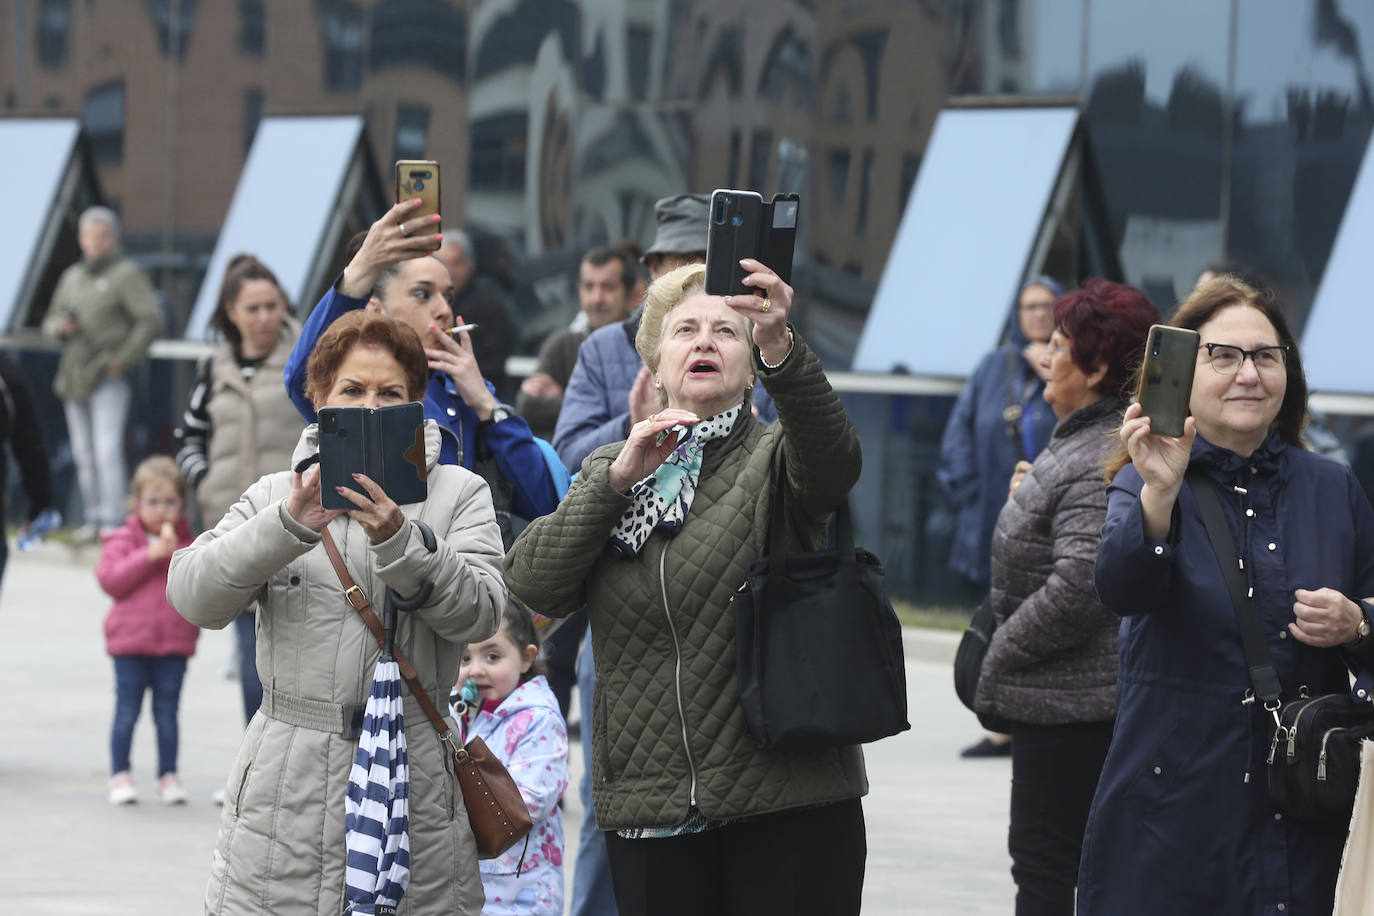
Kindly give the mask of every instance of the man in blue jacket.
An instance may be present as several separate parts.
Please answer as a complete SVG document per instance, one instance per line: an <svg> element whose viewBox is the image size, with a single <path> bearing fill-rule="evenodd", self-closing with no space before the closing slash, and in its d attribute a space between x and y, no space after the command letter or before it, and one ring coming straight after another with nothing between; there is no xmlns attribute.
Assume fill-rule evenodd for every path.
<svg viewBox="0 0 1374 916"><path fill-rule="evenodd" d="M435 217L406 217L420 202L409 200L395 206L349 246L355 253L346 268L310 314L283 371L289 396L307 422L315 422L318 416L304 391L307 363L318 339L334 320L349 310L371 308L410 325L422 338L433 370L423 401L425 418L436 420L441 431L440 463L457 464L482 474L491 486L504 536L509 540L509 519L502 519L503 501L510 512L529 520L552 511L557 503L555 474L525 421L512 408L497 401L492 384L481 377L467 331L455 341L447 331L455 321L449 304L454 291L448 269L430 253L437 244Z"/></svg>

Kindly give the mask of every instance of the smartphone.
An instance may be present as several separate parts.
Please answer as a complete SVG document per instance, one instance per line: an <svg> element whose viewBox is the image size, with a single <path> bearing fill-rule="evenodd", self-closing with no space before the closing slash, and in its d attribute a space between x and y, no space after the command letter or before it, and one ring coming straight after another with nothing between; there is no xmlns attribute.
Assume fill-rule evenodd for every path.
<svg viewBox="0 0 1374 916"><path fill-rule="evenodd" d="M355 509L356 505L337 492L336 487L344 486L366 496L366 491L351 475L360 472L375 481L392 500L400 505L421 502L427 497L427 464L425 452L423 406L416 402L377 408L351 407L326 407L319 410L319 436L321 503L325 509Z"/></svg>
<svg viewBox="0 0 1374 916"><path fill-rule="evenodd" d="M738 262L744 258L756 259L771 269L785 282L790 283L799 211L799 196L795 194L777 194L766 204L758 192L746 190L718 189L712 193L708 228L705 291L712 295L750 295L760 293L757 288L744 285L747 273Z"/></svg>
<svg viewBox="0 0 1374 916"><path fill-rule="evenodd" d="M1151 433L1175 437L1183 435L1185 419L1190 415L1189 405L1199 345L1199 336L1196 331L1164 325L1152 325L1148 333L1140 376L1137 398L1142 407L1142 415L1151 418Z"/></svg>
<svg viewBox="0 0 1374 916"><path fill-rule="evenodd" d="M441 214L440 179L440 167L438 161L428 160L400 160L395 163L395 203L419 197L422 202L421 206L408 214L407 220L422 216L435 216Z"/></svg>

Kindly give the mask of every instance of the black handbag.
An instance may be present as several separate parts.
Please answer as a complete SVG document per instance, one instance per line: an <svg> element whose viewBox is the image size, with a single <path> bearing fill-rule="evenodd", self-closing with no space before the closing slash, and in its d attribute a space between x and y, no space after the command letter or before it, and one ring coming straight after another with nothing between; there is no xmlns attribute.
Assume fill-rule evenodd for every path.
<svg viewBox="0 0 1374 916"><path fill-rule="evenodd" d="M989 594L979 605L961 639L955 654L953 670L955 692L964 706L974 713L983 727L992 732L1009 733L1012 727L1010 721L989 713L980 713L975 707L975 698L984 660L988 651L997 623Z"/></svg>
<svg viewBox="0 0 1374 916"><path fill-rule="evenodd" d="M1267 760L1267 791L1274 808L1294 820L1313 824L1345 827L1349 825L1360 774L1361 741L1374 735L1374 711L1367 688L1356 686L1358 700L1348 692L1309 697L1304 686L1295 698L1285 703L1281 698L1281 685L1264 641L1260 620L1254 608L1233 539L1212 481L1198 471L1186 475L1230 594L1252 684L1246 703L1257 699L1274 720Z"/></svg>
<svg viewBox="0 0 1374 916"><path fill-rule="evenodd" d="M790 749L844 746L874 741L909 729L901 626L885 594L883 564L866 549L855 549L847 500L836 510L836 548L813 552L788 554L786 541L785 470L780 464L771 513L768 555L753 563L731 601L736 619L738 688L746 727L755 742L766 749Z"/></svg>

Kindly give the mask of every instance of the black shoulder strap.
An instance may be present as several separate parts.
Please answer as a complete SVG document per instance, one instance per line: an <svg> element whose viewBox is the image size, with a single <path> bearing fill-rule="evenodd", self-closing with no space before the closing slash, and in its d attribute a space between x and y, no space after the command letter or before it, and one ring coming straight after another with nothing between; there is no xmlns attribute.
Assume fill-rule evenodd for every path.
<svg viewBox="0 0 1374 916"><path fill-rule="evenodd" d="M1257 696L1267 705L1279 701L1281 685L1266 646L1258 614L1254 606L1250 589L1229 526L1226 521L1215 484L1201 471L1191 469L1186 478L1198 506L1199 514L1206 529L1230 595L1252 685Z"/></svg>
<svg viewBox="0 0 1374 916"><path fill-rule="evenodd" d="M780 578L785 575L787 558L785 500L787 486L785 457L779 455L770 522L769 545L769 575ZM834 514L836 529L836 546L842 563L852 564L857 561L853 542L852 521L847 496L836 509Z"/></svg>
<svg viewBox="0 0 1374 916"><path fill-rule="evenodd" d="M1019 361L1023 358L1014 349L1008 348L1005 364L1006 404L1003 410L1003 419L1006 425L1006 433L1013 443L1019 460L1027 460L1020 432L1020 421L1025 408L1023 392L1019 390Z"/></svg>

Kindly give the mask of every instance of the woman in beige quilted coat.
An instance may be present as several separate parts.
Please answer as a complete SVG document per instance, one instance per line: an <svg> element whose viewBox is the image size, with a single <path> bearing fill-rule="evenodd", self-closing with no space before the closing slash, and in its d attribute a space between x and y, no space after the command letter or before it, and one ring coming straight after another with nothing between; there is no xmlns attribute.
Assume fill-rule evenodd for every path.
<svg viewBox="0 0 1374 916"><path fill-rule="evenodd" d="M426 581L434 583L431 603L400 617L395 646L411 660L432 700L443 709L466 642L484 640L496 631L506 596L500 573L501 541L487 485L462 467L438 464L439 434L432 421L425 421L428 495L423 503L397 507L373 481L361 479L370 497L350 496L358 508L345 513L320 506L318 468L269 474L253 485L215 527L172 557L168 599L189 621L222 629L255 600L259 607L259 667L265 694L229 774L205 906L206 913L340 916L344 911L344 810L346 786L357 743L347 732L368 691L380 647L349 603L319 539L327 524L358 586L380 607L385 588L410 596ZM399 914L476 914L484 904L474 845L451 759L407 687L405 709L411 778L410 813L411 878ZM409 327L360 310L340 319L322 337L310 361L308 390L316 406L384 406L422 398L429 372L421 342ZM317 428L307 427L292 459L297 463L317 453ZM429 553L411 520L422 520L437 534L438 550Z"/></svg>
<svg viewBox="0 0 1374 916"><path fill-rule="evenodd" d="M787 321L793 290L764 264L746 258L747 283L762 294L722 298L705 294L702 265L682 267L655 280L647 296L635 346L653 375L664 409L631 428L628 440L593 451L558 510L530 524L505 558L506 583L531 609L561 617L584 605L589 608L596 674L593 731L593 802L606 842L620 916L691 914L858 914L867 846L860 798L868 789L859 747L797 752L763 750L748 737L739 708L732 595L752 562L764 553L774 481L785 455L789 527L795 547L803 533L814 550L832 513L861 473L859 439L814 355ZM776 403L779 422L765 428L750 413L750 389L761 378Z"/></svg>

